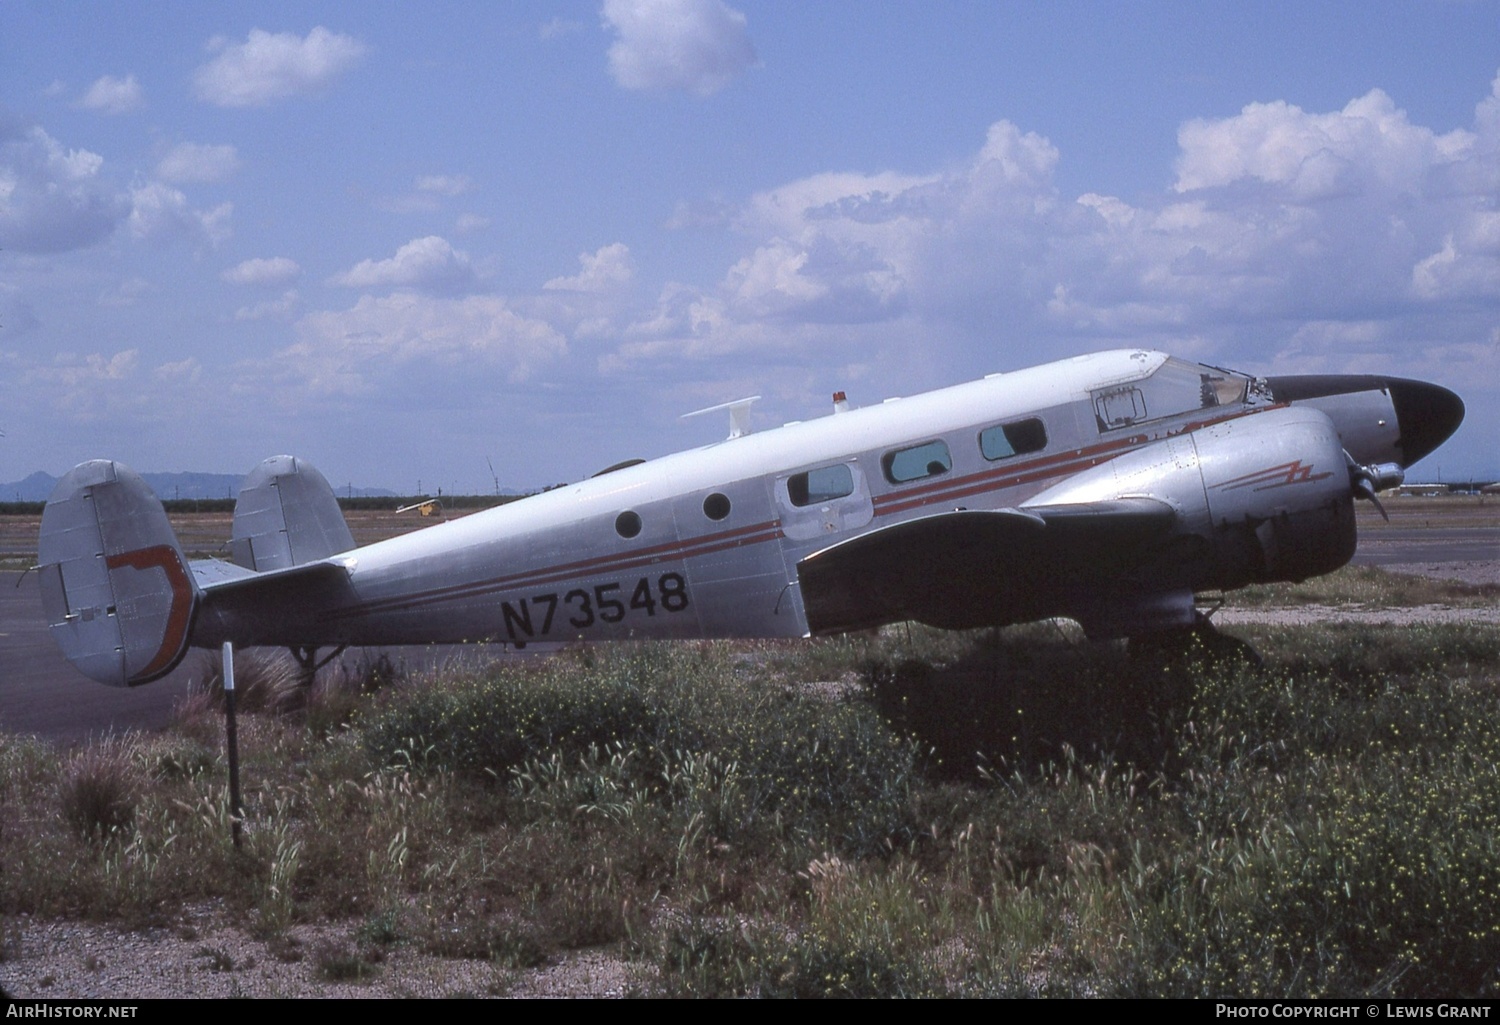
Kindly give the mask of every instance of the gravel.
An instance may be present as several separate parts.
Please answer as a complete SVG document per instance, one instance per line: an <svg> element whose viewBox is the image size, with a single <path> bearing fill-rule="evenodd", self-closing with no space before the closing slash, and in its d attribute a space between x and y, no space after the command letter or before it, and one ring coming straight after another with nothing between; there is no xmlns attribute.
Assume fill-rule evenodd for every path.
<svg viewBox="0 0 1500 1025"><path fill-rule="evenodd" d="M433 957L401 943L382 948L383 957L364 981L328 981L320 977L317 953L321 946L353 950L358 922L296 927L288 931L296 946L273 948L226 921L215 907L188 908L174 926L132 931L106 925L64 921L35 921L24 915L8 922L0 979L5 996L16 999L82 999L364 997L450 998L455 997L623 997L640 991L647 974L602 950L576 951L548 965L525 971L506 970L486 961Z"/></svg>

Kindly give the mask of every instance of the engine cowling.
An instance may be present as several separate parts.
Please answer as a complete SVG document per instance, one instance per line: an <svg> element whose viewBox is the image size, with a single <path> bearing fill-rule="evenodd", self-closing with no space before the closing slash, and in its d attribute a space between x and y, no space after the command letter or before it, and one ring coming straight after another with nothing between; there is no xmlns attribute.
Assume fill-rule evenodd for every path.
<svg viewBox="0 0 1500 1025"><path fill-rule="evenodd" d="M1337 430L1325 414L1312 408L1282 408L1206 427L1193 434L1218 560L1215 581L1199 583L1198 587L1236 587L1248 582L1297 581L1336 570L1352 559L1357 543L1350 472Z"/></svg>
<svg viewBox="0 0 1500 1025"><path fill-rule="evenodd" d="M1170 503L1178 514L1172 535L1141 559L1150 575L1134 582L1135 590L1230 589L1256 582L1293 581L1333 571L1348 562L1355 550L1356 539L1350 470L1336 430L1327 415L1310 407L1271 408L1185 432L1133 450L1030 499L1028 505L1092 502L1143 495Z"/></svg>

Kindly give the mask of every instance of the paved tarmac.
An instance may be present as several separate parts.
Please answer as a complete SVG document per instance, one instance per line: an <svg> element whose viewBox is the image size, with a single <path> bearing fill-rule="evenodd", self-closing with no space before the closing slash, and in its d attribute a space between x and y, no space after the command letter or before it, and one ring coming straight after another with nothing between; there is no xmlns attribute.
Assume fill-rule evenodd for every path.
<svg viewBox="0 0 1500 1025"><path fill-rule="evenodd" d="M139 688L119 689L102 686L79 675L63 658L43 622L36 575L0 571L0 731L36 734L65 743L126 729L158 730L170 722L174 704L187 694L189 682L211 667L212 654L193 652L167 677ZM1500 531L1495 528L1394 528L1366 531L1353 562L1391 567L1408 564L1500 561ZM452 659L527 658L501 645L387 649L393 661L417 670L435 668ZM354 650L343 657L356 660L374 651Z"/></svg>
<svg viewBox="0 0 1500 1025"><path fill-rule="evenodd" d="M113 688L95 683L71 668L50 636L42 612L36 574L0 570L0 732L36 734L68 744L112 732L161 729L170 723L174 705L188 694L190 682L217 668L218 653L193 649L168 676L136 688ZM351 666L385 652L395 664L413 671L431 670L453 662L472 664L497 659L527 658L556 649L557 645L530 645L524 654L506 645L486 644L348 650L341 658Z"/></svg>
<svg viewBox="0 0 1500 1025"><path fill-rule="evenodd" d="M1420 528L1392 527L1367 531L1361 535L1358 551L1352 561L1356 564L1385 566L1419 563L1477 562L1500 560L1500 530L1490 527L1450 528Z"/></svg>

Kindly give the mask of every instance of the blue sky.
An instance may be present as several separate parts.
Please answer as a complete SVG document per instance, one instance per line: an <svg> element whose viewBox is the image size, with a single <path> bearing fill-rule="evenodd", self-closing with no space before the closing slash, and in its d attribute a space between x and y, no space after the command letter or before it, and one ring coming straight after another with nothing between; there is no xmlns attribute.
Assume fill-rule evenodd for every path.
<svg viewBox="0 0 1500 1025"><path fill-rule="evenodd" d="M814 3L633 0L547 4L6 3L0 6L0 430L0 480L107 454L144 471L244 472L264 456L288 451L314 461L336 484L474 491L501 485L528 489L721 438L725 425L678 414L756 393L758 427L822 414L837 388L859 405L1094 349L1142 344L1257 373L1381 372L1436 381L1459 391L1470 409L1464 430L1415 475L1500 475L1500 3Z"/></svg>

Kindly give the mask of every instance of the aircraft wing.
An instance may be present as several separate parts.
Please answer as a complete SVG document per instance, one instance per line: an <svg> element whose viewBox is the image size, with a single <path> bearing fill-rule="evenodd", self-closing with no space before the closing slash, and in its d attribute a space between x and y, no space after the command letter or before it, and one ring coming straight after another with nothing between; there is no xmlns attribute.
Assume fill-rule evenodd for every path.
<svg viewBox="0 0 1500 1025"><path fill-rule="evenodd" d="M959 510L905 521L841 542L801 559L798 570L806 618L812 634L858 629L904 620L915 620L948 629L962 629L1047 615L1049 600L1092 579L1116 574L1142 561L1144 548L1168 532L1177 514L1169 504L1146 496L1098 502L986 510Z"/></svg>

